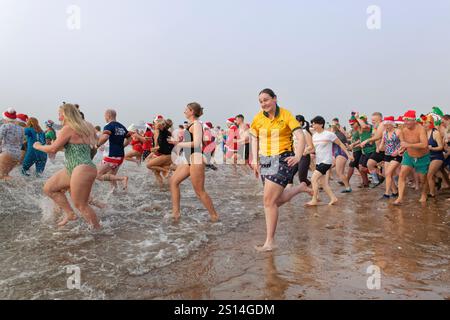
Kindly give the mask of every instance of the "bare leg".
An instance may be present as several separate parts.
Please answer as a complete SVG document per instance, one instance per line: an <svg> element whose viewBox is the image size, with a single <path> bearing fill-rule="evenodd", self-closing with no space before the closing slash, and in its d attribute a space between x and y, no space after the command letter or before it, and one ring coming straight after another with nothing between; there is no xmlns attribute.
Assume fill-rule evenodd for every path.
<svg viewBox="0 0 450 320"><path fill-rule="evenodd" d="M305 182L302 182L301 184L297 186L289 185L289 187L286 187L283 192L280 196L277 201L277 206L280 207L291 200L293 197L300 193L305 192L313 196L313 191L307 186Z"/></svg>
<svg viewBox="0 0 450 320"><path fill-rule="evenodd" d="M62 169L56 173L49 179L47 181L44 186L44 193L48 196L53 200L57 207L61 208L65 212L65 216L58 226L62 226L66 225L70 221L77 220L77 217L67 198L65 194L70 187L70 178L67 173L66 169Z"/></svg>
<svg viewBox="0 0 450 320"><path fill-rule="evenodd" d="M173 209L172 207L173 216L176 220L180 218L180 184L190 176L190 170L189 165L183 164L178 166L174 174L170 179L170 186L172 198L172 203Z"/></svg>
<svg viewBox="0 0 450 320"><path fill-rule="evenodd" d="M12 178L8 175L13 169L15 166L19 164L19 161L14 158L7 153L3 152L5 153L0 153L0 180L8 180Z"/></svg>
<svg viewBox="0 0 450 320"><path fill-rule="evenodd" d="M96 229L100 229L100 225L98 219L94 210L90 207L89 202L90 195L92 188L97 176L97 170L87 165L80 165L75 168L73 172L70 180L71 196L75 206L80 212L84 218L90 225Z"/></svg>
<svg viewBox="0 0 450 320"><path fill-rule="evenodd" d="M204 187L205 177L205 164L192 164L190 167L190 176L192 184L197 196L208 211L210 215L211 221L214 222L218 221L219 217L215 209L212 201L210 197L206 191Z"/></svg>
<svg viewBox="0 0 450 320"><path fill-rule="evenodd" d="M326 192L330 199L329 205L334 205L338 200L337 198L332 191L329 185L329 171L328 171L324 178L323 188L325 192Z"/></svg>
<svg viewBox="0 0 450 320"><path fill-rule="evenodd" d="M430 162L429 170L427 176L428 187L429 187L431 196L435 196L436 194L436 188L434 178L436 174L440 169L442 165L443 161L439 160L434 160Z"/></svg>
<svg viewBox="0 0 450 320"><path fill-rule="evenodd" d="M128 186L128 182L129 178L125 176L117 176L118 171L120 167L118 167L114 169L108 165L102 165L98 168L97 179L97 180L102 181L109 181L114 189L117 188L117 181L121 181L122 183L123 189L126 190Z"/></svg>
<svg viewBox="0 0 450 320"><path fill-rule="evenodd" d="M366 186L370 185L369 184L369 180L367 175L368 171L368 169L367 168L362 166L361 164L359 167L360 174L363 181L363 185Z"/></svg>
<svg viewBox="0 0 450 320"><path fill-rule="evenodd" d="M393 178L396 176L397 169L399 168L400 164L400 163L396 161L392 161L390 162L389 162L385 173L386 177L386 194L389 194L389 192L396 194L398 193L398 190ZM388 175L389 177L389 183L388 180ZM388 182L389 184L389 189L388 186Z"/></svg>
<svg viewBox="0 0 450 320"><path fill-rule="evenodd" d="M421 192L421 196L419 200L419 202L424 203L427 201L428 183L426 174L418 174L419 181L422 186ZM434 184L434 181L433 182Z"/></svg>
<svg viewBox="0 0 450 320"><path fill-rule="evenodd" d="M319 171L315 170L313 173L311 180L313 192L313 196L311 201L306 204L306 206L317 206L318 204L319 185L319 181L323 176Z"/></svg>
<svg viewBox="0 0 450 320"><path fill-rule="evenodd" d="M346 189L350 189L350 186L349 181L346 175L345 174L345 168L347 161L348 160L344 157L339 155L336 159L336 172L339 177L344 184L346 188Z"/></svg>
<svg viewBox="0 0 450 320"><path fill-rule="evenodd" d="M274 240L278 219L278 207L277 202L279 198L283 192L284 188L266 179L264 187L264 204L266 223L266 239L264 245L261 247L254 248L259 251L269 251L273 250L274 246Z"/></svg>
<svg viewBox="0 0 450 320"><path fill-rule="evenodd" d="M394 205L401 205L403 202L405 194L406 180L409 175L412 171L412 167L402 165L401 167L398 184L398 189L399 195L398 199L394 202Z"/></svg>

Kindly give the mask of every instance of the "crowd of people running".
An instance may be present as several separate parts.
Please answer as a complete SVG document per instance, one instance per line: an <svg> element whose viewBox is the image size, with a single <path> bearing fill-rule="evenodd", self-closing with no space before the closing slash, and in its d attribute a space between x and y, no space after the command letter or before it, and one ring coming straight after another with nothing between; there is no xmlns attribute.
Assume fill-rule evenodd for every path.
<svg viewBox="0 0 450 320"><path fill-rule="evenodd" d="M429 113L418 116L413 109L398 117L384 116L378 112L372 113L371 117L353 111L346 124L342 125L336 117L329 123L319 115L307 122L304 115L294 116L291 112L279 106L275 93L270 89L263 89L259 95L260 110L249 125L242 114L227 119L225 129L208 122L202 122L203 108L196 102L188 104L183 112L187 121L174 128L171 120L159 115L143 128L133 125L126 127L118 121L116 110L106 109L104 116L106 125L94 127L84 116L77 104L64 103L58 108L60 125L48 119L42 128L37 118L19 114L11 107L3 113L3 122L0 127L0 180L11 180L10 172L18 165L23 176L31 177L30 169L34 166L36 176L42 176L48 158L54 159L57 152L65 151L65 167L48 179L44 185L44 193L54 201L56 208L65 213L58 226L64 226L78 217L67 196L85 220L96 230L101 227L93 206L98 205L91 195L92 185L97 181L110 183L113 188L127 189L129 180L127 176L119 174L119 170L125 161L145 165L154 176L158 185L168 184L170 188L173 218L179 220L181 215L180 184L189 177L194 191L214 222L220 218L205 187L205 169L216 170L220 164L241 165L247 173L252 169L256 177L261 178L264 186L264 206L267 230L265 243L256 249L262 251L271 251L273 247L279 207L303 191L312 197L304 206L317 206L320 202L320 189L330 198L328 205L336 205L339 201L330 185L332 179L342 186L342 194L351 194L356 181L357 188L375 188L385 183L380 199L393 200L392 205L403 205L407 187L420 191L419 201L424 203L431 198L436 198L441 189L450 188L450 116L434 106ZM93 161L98 151L103 153L101 162L96 165ZM450 199L438 198L448 207Z"/></svg>

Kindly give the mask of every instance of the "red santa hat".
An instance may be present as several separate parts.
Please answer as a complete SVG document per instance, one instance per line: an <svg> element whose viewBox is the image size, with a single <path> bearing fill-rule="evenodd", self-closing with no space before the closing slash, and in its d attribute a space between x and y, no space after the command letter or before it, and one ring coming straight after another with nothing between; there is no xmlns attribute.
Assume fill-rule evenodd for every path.
<svg viewBox="0 0 450 320"><path fill-rule="evenodd" d="M24 114L17 114L16 119L17 117L17 121L21 123L26 124L28 120L28 116Z"/></svg>
<svg viewBox="0 0 450 320"><path fill-rule="evenodd" d="M396 124L404 124L403 116L399 116L395 121Z"/></svg>
<svg viewBox="0 0 450 320"><path fill-rule="evenodd" d="M147 129L153 129L153 125L150 123L146 123L145 126Z"/></svg>
<svg viewBox="0 0 450 320"><path fill-rule="evenodd" d="M384 117L383 124L393 124L395 123L395 119L394 116L387 116L389 117Z"/></svg>
<svg viewBox="0 0 450 320"><path fill-rule="evenodd" d="M413 110L409 110L404 114L403 119L406 120L416 120L416 112Z"/></svg>
<svg viewBox="0 0 450 320"><path fill-rule="evenodd" d="M17 117L16 112L13 108L8 108L3 114L3 119L6 120L16 120Z"/></svg>
<svg viewBox="0 0 450 320"><path fill-rule="evenodd" d="M204 125L205 129L206 128L212 129L213 127L213 126L211 122L205 122Z"/></svg>
<svg viewBox="0 0 450 320"><path fill-rule="evenodd" d="M154 120L154 122L159 121L157 120L162 120L165 118L161 115L157 115Z"/></svg>
<svg viewBox="0 0 450 320"><path fill-rule="evenodd" d="M227 118L227 123L231 124L235 124L235 120L237 119L234 118L229 118L228 120Z"/></svg>

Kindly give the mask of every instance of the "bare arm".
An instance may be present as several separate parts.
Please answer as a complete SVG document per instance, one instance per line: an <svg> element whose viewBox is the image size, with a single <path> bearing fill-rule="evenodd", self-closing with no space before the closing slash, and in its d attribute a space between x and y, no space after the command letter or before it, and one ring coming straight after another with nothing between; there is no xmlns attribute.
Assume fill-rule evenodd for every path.
<svg viewBox="0 0 450 320"><path fill-rule="evenodd" d="M111 134L111 132L109 131L104 131L103 133L98 140L97 145L97 147L99 147L106 143L108 141Z"/></svg>
<svg viewBox="0 0 450 320"><path fill-rule="evenodd" d="M251 165L253 169L255 175L258 179L260 173L259 162L259 156L258 158L259 150L259 142L257 137L252 134L250 135L251 141L251 146L252 158Z"/></svg>
<svg viewBox="0 0 450 320"><path fill-rule="evenodd" d="M353 161L354 160L353 156L347 149L347 148L338 137L335 141L332 141L336 144L344 151L349 159Z"/></svg>
<svg viewBox="0 0 450 320"><path fill-rule="evenodd" d="M70 127L66 126L64 126L59 132L56 140L50 145L43 145L37 141L33 146L36 150L51 154L55 154L59 151L63 149L65 145L69 142L73 131Z"/></svg>
<svg viewBox="0 0 450 320"><path fill-rule="evenodd" d="M294 149L295 151L295 156L293 157L289 157L286 159L288 166L292 167L292 166L296 165L300 161L303 154L305 150L305 137L303 131L304 130L298 129L293 132L293 133L296 138L296 145Z"/></svg>
<svg viewBox="0 0 450 320"><path fill-rule="evenodd" d="M315 149L313 143L311 134L307 133L303 134L305 135L306 146L304 154L305 155L309 154L314 152Z"/></svg>
<svg viewBox="0 0 450 320"><path fill-rule="evenodd" d="M384 127L381 123L375 132L372 137L362 142L361 145L363 148L366 144L370 143L375 142L381 139L383 135Z"/></svg>
<svg viewBox="0 0 450 320"><path fill-rule="evenodd" d="M385 146L385 137L383 136L381 140L380 146L380 150L384 148Z"/></svg>

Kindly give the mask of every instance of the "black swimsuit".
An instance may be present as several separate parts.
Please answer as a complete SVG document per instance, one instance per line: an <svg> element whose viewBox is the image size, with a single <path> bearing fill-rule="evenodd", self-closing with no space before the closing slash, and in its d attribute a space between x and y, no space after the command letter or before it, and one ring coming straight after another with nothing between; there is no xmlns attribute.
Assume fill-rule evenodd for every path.
<svg viewBox="0 0 450 320"><path fill-rule="evenodd" d="M191 155L195 153L199 153L202 154L202 146L200 147L195 147L197 148L191 147L187 147L183 148L183 152L186 159L189 165L191 164ZM184 132L184 142L193 142L193 135L190 131L189 132L190 128L195 124L193 123L188 126L188 127ZM202 129L202 142L203 140L203 127Z"/></svg>
<svg viewBox="0 0 450 320"><path fill-rule="evenodd" d="M159 131L158 140L158 144L159 148L158 153L162 155L170 155L174 146L168 142L168 138L171 137L171 133L166 128L164 129Z"/></svg>

